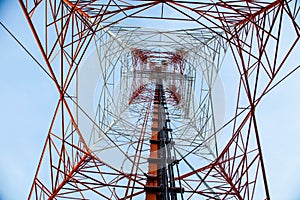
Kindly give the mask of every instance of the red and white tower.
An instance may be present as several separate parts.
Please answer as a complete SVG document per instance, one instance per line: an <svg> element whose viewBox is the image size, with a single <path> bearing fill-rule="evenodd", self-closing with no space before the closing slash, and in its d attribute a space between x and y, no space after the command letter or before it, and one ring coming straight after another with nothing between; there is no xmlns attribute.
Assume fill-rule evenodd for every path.
<svg viewBox="0 0 300 200"><path fill-rule="evenodd" d="M267 93L275 87L281 78L279 73L299 51L300 26L299 1L223 1L163 0L95 0L91 1L75 0L18 0L21 6L43 58L40 62L57 89L58 102L29 195L29 199L145 199L149 200L204 199L270 199L265 166L262 151L256 109ZM232 80L230 85L223 84L220 78ZM231 103L225 103L225 93Z"/></svg>

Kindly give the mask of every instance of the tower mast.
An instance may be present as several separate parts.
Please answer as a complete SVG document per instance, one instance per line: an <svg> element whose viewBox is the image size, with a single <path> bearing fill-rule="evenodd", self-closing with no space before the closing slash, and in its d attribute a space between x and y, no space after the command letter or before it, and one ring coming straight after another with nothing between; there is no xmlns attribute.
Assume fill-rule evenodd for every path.
<svg viewBox="0 0 300 200"><path fill-rule="evenodd" d="M150 156L148 159L149 166L146 185L145 184L146 200L176 200L177 198L176 193L181 192L180 188L175 188L175 181L174 177L173 168L175 162L171 152L173 149L174 143L171 139L170 135L172 131L170 127L170 120L168 116L167 107L163 83L162 79L158 78L156 81L155 90L152 120L152 133L150 143Z"/></svg>

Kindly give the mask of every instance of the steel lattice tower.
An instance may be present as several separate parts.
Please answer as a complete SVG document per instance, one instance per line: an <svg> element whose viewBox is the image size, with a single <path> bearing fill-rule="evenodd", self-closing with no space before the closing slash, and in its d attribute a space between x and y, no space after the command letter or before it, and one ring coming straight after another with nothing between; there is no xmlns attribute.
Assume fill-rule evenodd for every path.
<svg viewBox="0 0 300 200"><path fill-rule="evenodd" d="M30 192L29 199L214 199L270 199L266 171L263 158L256 109L266 94L271 90L284 78L280 73L282 68L294 67L289 64L299 50L300 27L299 4L298 0L253 1L133 0L95 0L91 1L75 0L18 0L21 6L43 58L42 65L57 89L58 101ZM235 101L231 116L223 120L222 107L225 103L222 98L222 89L229 86L220 84L220 74L225 67L229 79L235 84L235 95L229 101ZM223 63L225 55L232 58L232 63Z"/></svg>

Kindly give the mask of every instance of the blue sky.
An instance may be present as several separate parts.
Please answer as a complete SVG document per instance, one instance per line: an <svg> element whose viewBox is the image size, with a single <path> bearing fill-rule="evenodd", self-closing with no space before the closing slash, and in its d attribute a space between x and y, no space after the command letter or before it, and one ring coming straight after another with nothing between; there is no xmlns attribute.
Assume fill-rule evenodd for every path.
<svg viewBox="0 0 300 200"><path fill-rule="evenodd" d="M0 28L0 132L1 136L0 143L0 200L22 199L26 199L33 179L57 100L56 89L49 78L45 75L37 65L13 39L9 35L1 26ZM261 135L261 140L267 172L271 198L281 200L281 199L300 200L300 155L300 92L300 71L297 71L288 79L281 84L274 90L268 94L258 108L257 113ZM24 16L17 1L0 1L0 19L30 51L35 56L39 57L40 55ZM230 80L223 78L224 85ZM294 62L300 63L300 59Z"/></svg>
<svg viewBox="0 0 300 200"><path fill-rule="evenodd" d="M8 200L13 199L26 199L33 180L37 165L42 149L54 110L54 105L57 100L56 93L56 89L51 82L37 66L34 62L7 33L1 26L0 31L0 58L1 62L0 73L0 89L1 93L0 108L1 112L0 121L0 132L1 136L0 145L0 199ZM38 54L34 41L17 1L11 2L6 4L4 10L1 4L1 22L8 26L15 35L36 55Z"/></svg>

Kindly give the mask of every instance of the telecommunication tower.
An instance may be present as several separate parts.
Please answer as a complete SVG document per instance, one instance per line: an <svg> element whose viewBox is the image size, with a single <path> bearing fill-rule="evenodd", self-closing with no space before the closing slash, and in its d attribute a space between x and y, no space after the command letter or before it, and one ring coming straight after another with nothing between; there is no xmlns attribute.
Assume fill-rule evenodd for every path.
<svg viewBox="0 0 300 200"><path fill-rule="evenodd" d="M299 0L251 1L233 1L155 0L18 0L43 58L42 65L57 89L58 102L29 195L29 199L136 199L159 200L200 199L270 199L266 173L260 140L256 108L267 93L275 87L282 77L280 72L282 68L287 68L299 49L300 30L299 25ZM227 98L235 104L225 104L224 90L228 87L232 87L234 96ZM226 75L224 79L232 79L233 86L223 85L220 77L222 72ZM234 105L228 117L224 118L224 111L230 105ZM232 63L223 62L226 56L232 58Z"/></svg>

